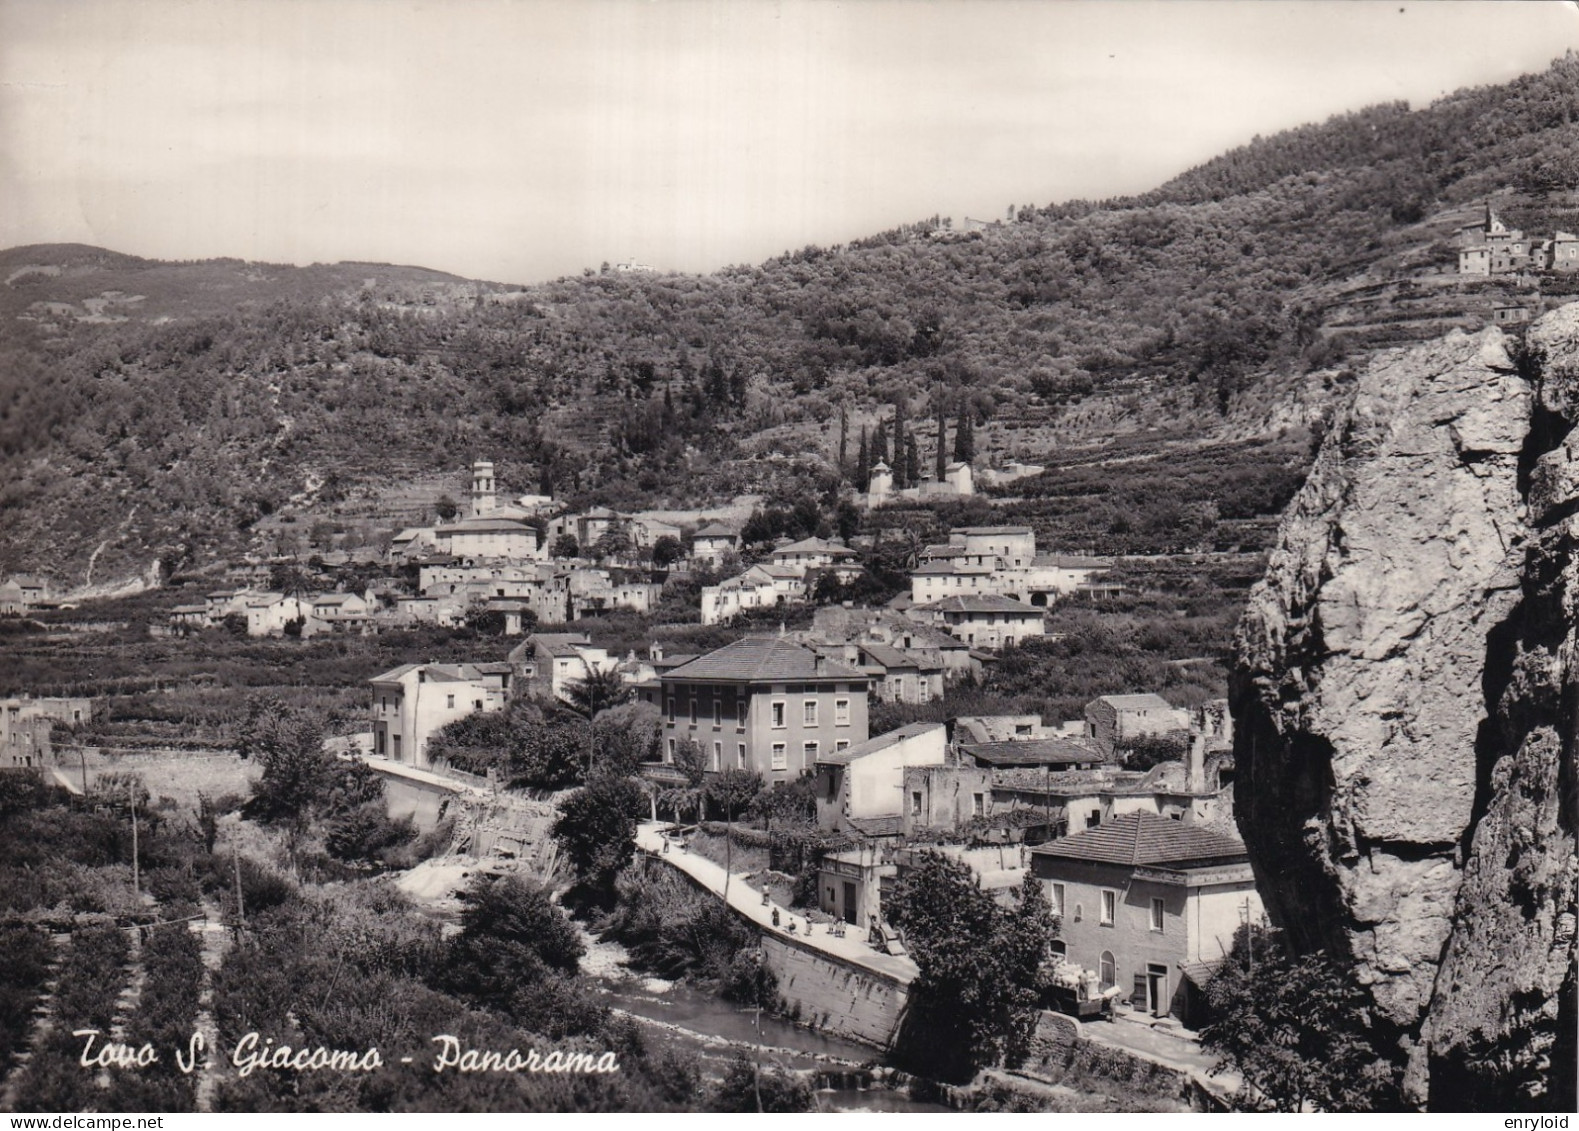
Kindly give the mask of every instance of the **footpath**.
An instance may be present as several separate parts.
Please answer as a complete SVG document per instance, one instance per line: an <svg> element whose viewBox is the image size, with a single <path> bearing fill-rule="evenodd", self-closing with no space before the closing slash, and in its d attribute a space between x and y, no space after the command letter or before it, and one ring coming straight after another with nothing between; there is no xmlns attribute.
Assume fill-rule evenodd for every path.
<svg viewBox="0 0 1579 1131"><path fill-rule="evenodd" d="M912 959L880 953L867 944L865 930L849 925L843 937L828 933L828 924L811 925L803 914L772 902L763 903L761 890L750 886L739 874L728 874L728 906L765 931L874 973L899 980L907 986L919 971ZM685 873L706 890L723 897L727 872L722 866L698 854L685 851L677 841L670 842L668 852L664 853L663 823L645 822L638 826L636 842L638 848ZM773 927L772 916L776 909L780 915L780 927ZM792 920L797 926L792 936L787 929Z"/></svg>

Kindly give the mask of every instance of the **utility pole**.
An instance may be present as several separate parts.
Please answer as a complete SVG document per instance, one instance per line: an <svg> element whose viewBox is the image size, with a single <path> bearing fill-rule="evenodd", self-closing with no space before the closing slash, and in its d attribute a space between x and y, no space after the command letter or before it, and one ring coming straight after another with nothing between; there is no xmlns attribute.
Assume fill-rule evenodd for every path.
<svg viewBox="0 0 1579 1131"><path fill-rule="evenodd" d="M238 936L244 919L243 893L239 863L239 853L234 843L232 847L234 878L238 911L237 924Z"/></svg>
<svg viewBox="0 0 1579 1131"><path fill-rule="evenodd" d="M134 893L140 896L140 883L138 859L139 855L139 843L135 796L136 780L128 781L128 790L130 805L133 846L132 847L132 865L134 888Z"/></svg>

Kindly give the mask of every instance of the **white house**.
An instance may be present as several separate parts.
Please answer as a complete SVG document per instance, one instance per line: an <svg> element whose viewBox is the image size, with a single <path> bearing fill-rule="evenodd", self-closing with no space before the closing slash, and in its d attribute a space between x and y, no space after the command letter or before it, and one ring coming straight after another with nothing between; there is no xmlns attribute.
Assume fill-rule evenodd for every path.
<svg viewBox="0 0 1579 1131"><path fill-rule="evenodd" d="M511 676L510 664L404 665L372 678L374 726L373 754L422 769L431 766L428 750L430 738L446 725L476 712L502 710L508 700Z"/></svg>

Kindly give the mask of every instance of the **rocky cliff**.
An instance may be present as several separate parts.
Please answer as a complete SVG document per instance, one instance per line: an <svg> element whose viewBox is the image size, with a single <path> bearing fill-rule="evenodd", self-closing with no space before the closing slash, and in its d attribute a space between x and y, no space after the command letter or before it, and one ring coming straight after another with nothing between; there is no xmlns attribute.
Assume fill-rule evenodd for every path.
<svg viewBox="0 0 1579 1131"><path fill-rule="evenodd" d="M1547 315L1520 340L1490 328L1377 360L1332 426L1305 486L1286 514L1265 580L1254 591L1240 631L1231 698L1236 719L1237 813L1270 913L1301 949L1323 948L1347 961L1375 1004L1370 1016L1380 1046L1395 1058L1408 1102L1436 1110L1574 1108L1576 816L1575 753L1579 500L1579 360L1579 303Z"/></svg>

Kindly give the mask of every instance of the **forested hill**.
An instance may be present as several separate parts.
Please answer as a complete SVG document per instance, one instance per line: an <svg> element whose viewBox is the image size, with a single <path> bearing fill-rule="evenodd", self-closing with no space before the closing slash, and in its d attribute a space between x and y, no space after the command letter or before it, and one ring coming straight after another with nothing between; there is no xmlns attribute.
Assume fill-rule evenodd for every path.
<svg viewBox="0 0 1579 1131"><path fill-rule="evenodd" d="M1501 87L1461 92L1420 110L1385 105L1249 143L1138 198L1016 207L994 224L932 219L838 247L812 247L705 277L600 271L531 287L471 282L418 268L360 264L290 268L228 260L165 264L67 244L0 252L0 572L26 568L71 584L137 573L157 559L188 564L253 544L285 516L307 522L369 491L458 470L473 457L494 457L504 486L629 507L711 501L745 491L827 490L836 479L841 413L852 459L860 432L902 404L927 464L936 410L975 417L978 459L1072 457L1126 435L1125 453L1262 435L1315 420L1371 350L1485 324L1494 304L1547 302L1575 289L1571 277L1529 285L1457 278L1454 233L1492 202L1504 219L1540 238L1579 225L1579 59ZM1030 483L1021 494L1047 494L1057 483Z"/></svg>

